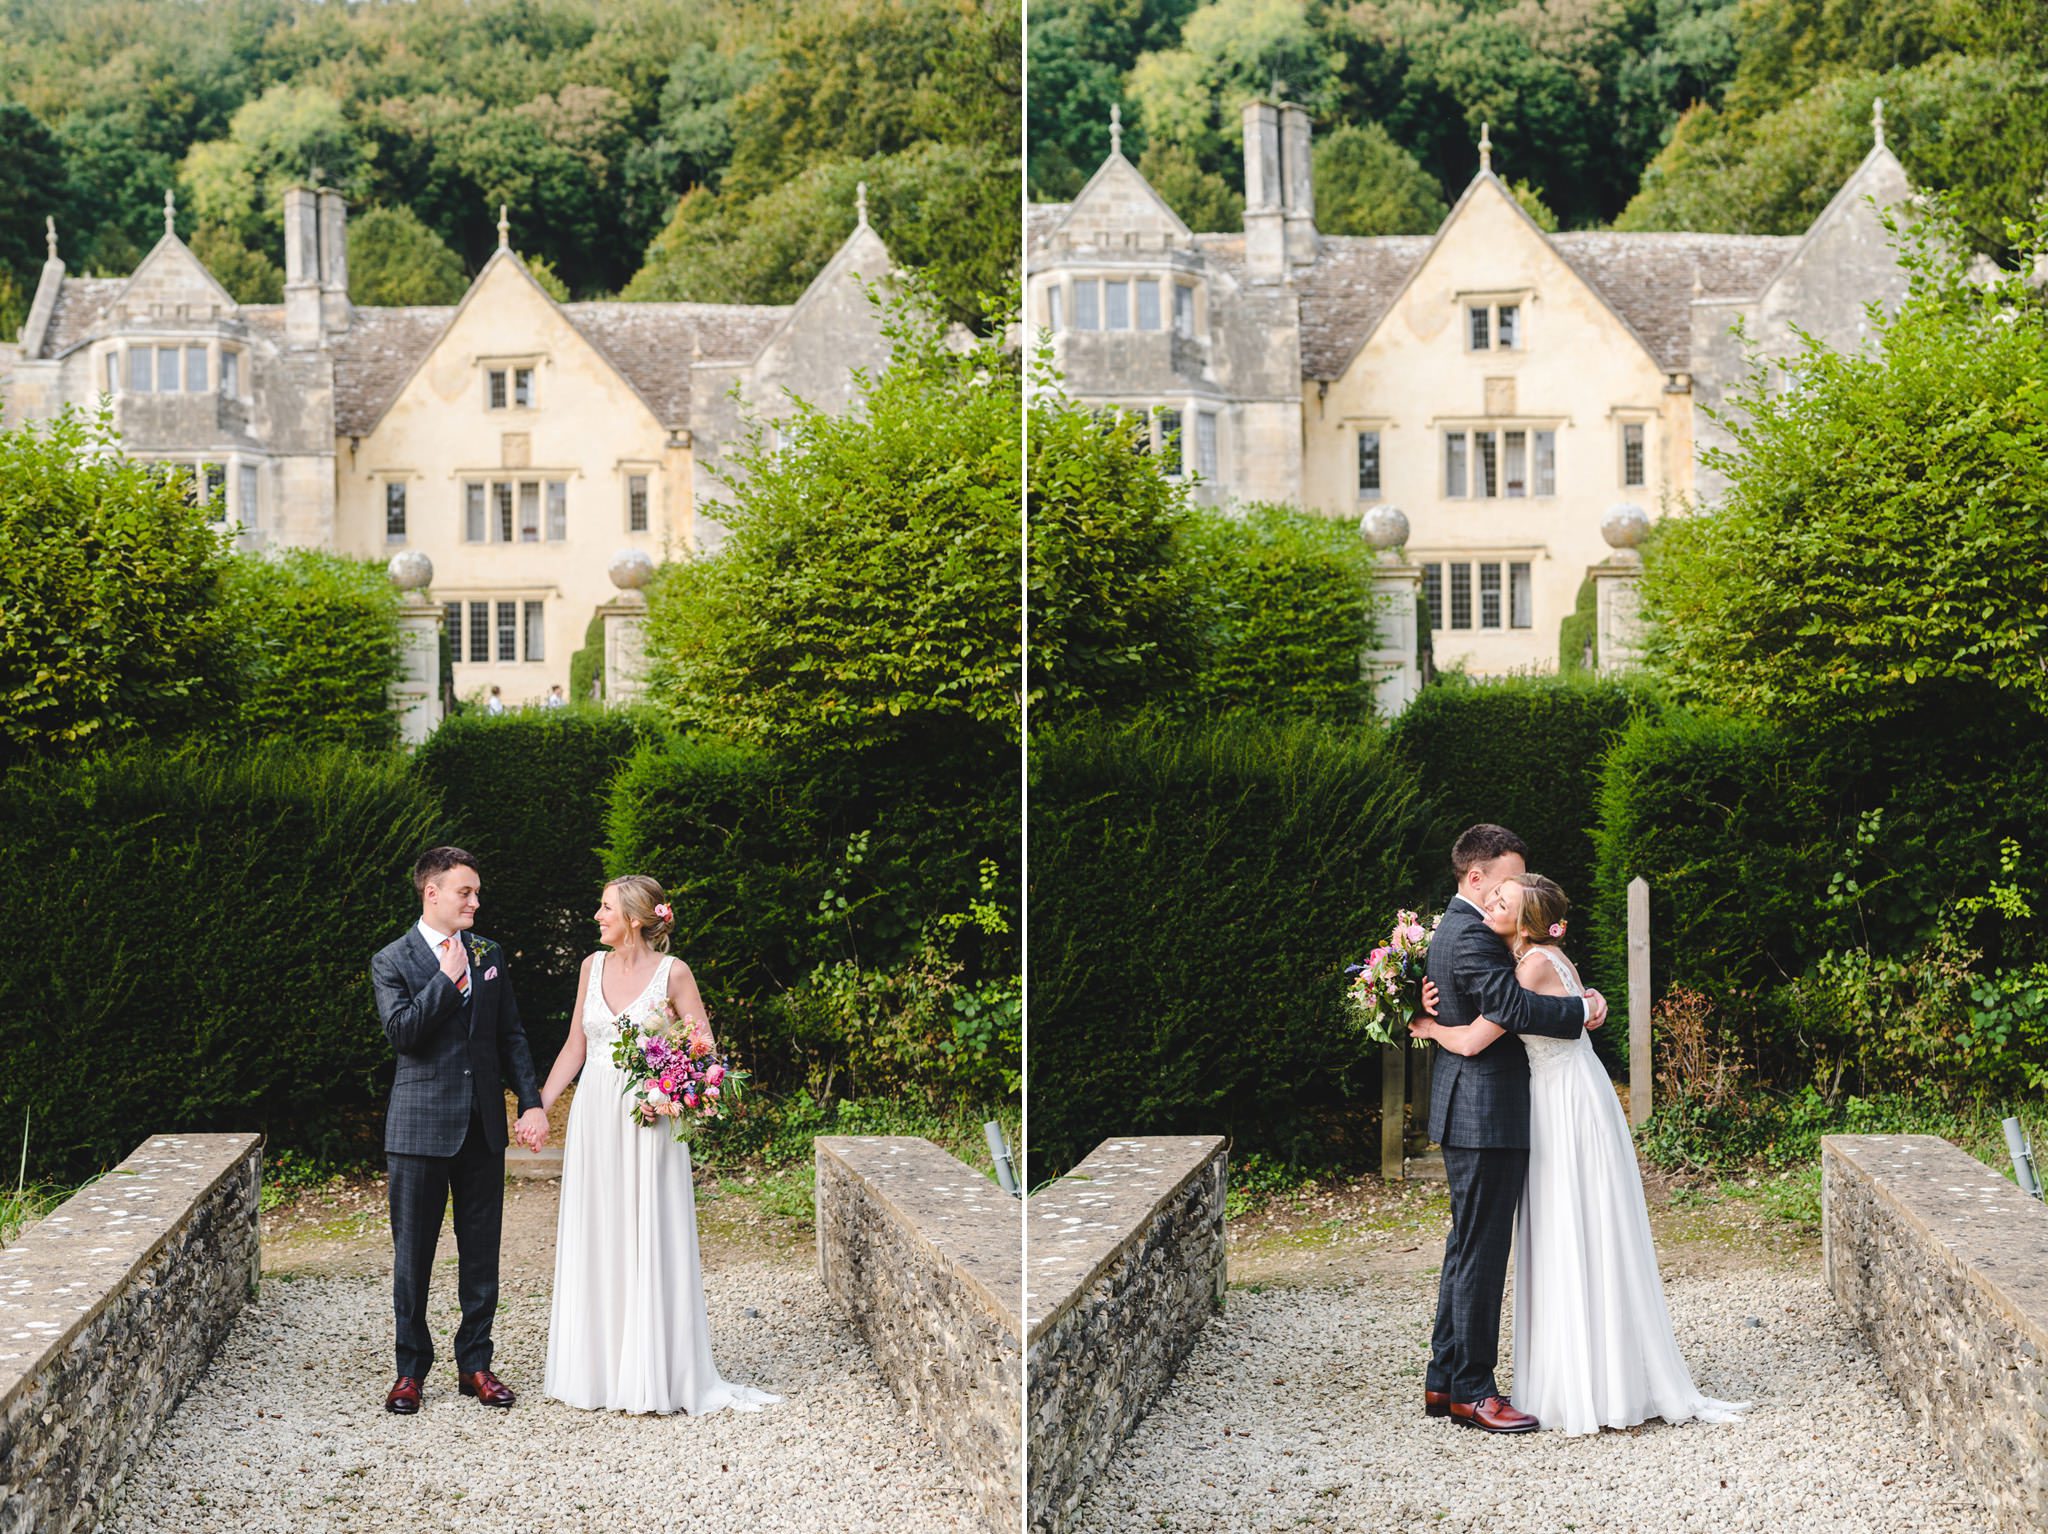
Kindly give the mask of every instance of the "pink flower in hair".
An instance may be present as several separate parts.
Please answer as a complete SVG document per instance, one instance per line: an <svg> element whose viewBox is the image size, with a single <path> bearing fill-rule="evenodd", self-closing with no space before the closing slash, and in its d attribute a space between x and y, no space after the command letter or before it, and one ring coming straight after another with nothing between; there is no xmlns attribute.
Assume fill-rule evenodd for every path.
<svg viewBox="0 0 2048 1534"><path fill-rule="evenodd" d="M671 920L673 915L671 906L665 902L656 904L654 908L654 915L663 920Z"/></svg>
<svg viewBox="0 0 2048 1534"><path fill-rule="evenodd" d="M1560 938L1564 935L1565 929L1565 923L1562 922L1552 923L1548 930L1549 935L1553 938Z"/></svg>

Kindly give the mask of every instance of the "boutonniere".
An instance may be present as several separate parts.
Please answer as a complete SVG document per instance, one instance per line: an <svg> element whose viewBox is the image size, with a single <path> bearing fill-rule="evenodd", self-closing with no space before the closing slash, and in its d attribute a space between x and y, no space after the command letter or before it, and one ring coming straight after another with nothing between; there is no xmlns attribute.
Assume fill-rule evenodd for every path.
<svg viewBox="0 0 2048 1534"><path fill-rule="evenodd" d="M469 939L471 955L478 960L485 960L495 953L499 945L491 939L471 935Z"/></svg>

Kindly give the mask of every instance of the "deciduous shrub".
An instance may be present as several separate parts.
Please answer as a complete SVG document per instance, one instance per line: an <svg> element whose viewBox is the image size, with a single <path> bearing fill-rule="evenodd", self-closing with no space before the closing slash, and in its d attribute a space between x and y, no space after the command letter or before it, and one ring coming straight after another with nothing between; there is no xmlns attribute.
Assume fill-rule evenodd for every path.
<svg viewBox="0 0 2048 1534"><path fill-rule="evenodd" d="M1183 706L1189 711L1213 714L1248 708L1269 717L1316 717L1336 721L1362 721L1372 713L1372 691L1361 675L1361 655L1375 644L1370 553L1350 523L1274 504L1257 504L1234 516L1199 509L1190 515L1179 535L1205 620L1204 656Z"/></svg>
<svg viewBox="0 0 2048 1534"><path fill-rule="evenodd" d="M223 599L235 640L234 698L231 713L203 733L252 741L287 739L306 745L342 745L364 750L386 749L398 743L398 720L387 691L400 675L398 597L381 564L310 550L293 550L272 558L241 554L226 563Z"/></svg>
<svg viewBox="0 0 2048 1534"><path fill-rule="evenodd" d="M9 933L7 964L0 966L0 1121L18 1130L28 1112L35 1173L71 1178L124 1157L149 1132L261 1129L277 1144L325 1152L375 1150L392 1058L371 1002L368 959L418 914L408 876L414 856L444 832L436 796L395 756L372 759L341 751L268 750L216 756L138 748L109 758L21 766L0 780L0 926Z"/></svg>
<svg viewBox="0 0 2048 1534"><path fill-rule="evenodd" d="M1377 734L1302 722L1277 726L1242 718L1159 734L1141 726L1067 736L1034 750L1031 843L1031 1113L1035 1179L1073 1164L1106 1134L1227 1131L1239 1145L1323 1162L1336 1141L1362 1134L1363 1122L1343 1107L1371 1091L1378 1058L1345 1028L1342 969L1417 891L1414 874L1428 817L1412 770Z"/></svg>
<svg viewBox="0 0 2048 1534"><path fill-rule="evenodd" d="M651 873L668 887L678 914L673 949L693 966L720 1036L738 1046L771 1089L810 1089L817 1096L903 1090L985 1097L1015 1089L1020 1020L1015 1002L1018 814L1015 779L998 764L963 779L942 763L870 751L802 759L714 739L671 738L643 744L615 784L608 824L606 871Z"/></svg>

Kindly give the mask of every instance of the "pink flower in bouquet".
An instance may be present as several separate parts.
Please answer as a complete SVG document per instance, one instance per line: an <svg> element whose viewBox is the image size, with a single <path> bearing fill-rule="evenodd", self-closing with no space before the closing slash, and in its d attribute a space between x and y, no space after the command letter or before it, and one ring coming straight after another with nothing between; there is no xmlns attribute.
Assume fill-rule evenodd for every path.
<svg viewBox="0 0 2048 1534"><path fill-rule="evenodd" d="M713 1064L706 1072L704 1078L708 1085L714 1088L724 1079L725 1069L722 1064Z"/></svg>
<svg viewBox="0 0 2048 1534"><path fill-rule="evenodd" d="M715 1101L720 1096L720 1090L718 1086L714 1085L709 1085L704 1088L703 1095L707 1099Z"/></svg>

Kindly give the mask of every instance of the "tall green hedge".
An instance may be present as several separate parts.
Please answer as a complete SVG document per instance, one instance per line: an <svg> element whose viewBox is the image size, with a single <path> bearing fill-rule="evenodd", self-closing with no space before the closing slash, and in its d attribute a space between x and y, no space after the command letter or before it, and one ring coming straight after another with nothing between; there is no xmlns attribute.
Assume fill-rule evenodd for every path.
<svg viewBox="0 0 2048 1534"><path fill-rule="evenodd" d="M581 959L597 946L593 914L606 875L602 855L612 782L635 748L659 729L651 714L573 707L517 710L495 717L473 710L445 721L415 755L416 772L444 803L452 840L477 857L482 881L478 929L504 944L510 955L526 1028L537 1055L550 1059L566 1036Z"/></svg>
<svg viewBox="0 0 2048 1534"><path fill-rule="evenodd" d="M231 715L210 725L206 734L247 740L288 739L307 745L342 745L370 751L397 745L398 721L387 691L401 674L397 593L381 564L312 550L293 550L274 557L243 555L226 563L222 599L236 638L237 677Z"/></svg>
<svg viewBox="0 0 2048 1534"><path fill-rule="evenodd" d="M1608 918L1596 895L1594 838L1603 763L1611 744L1636 714L1654 715L1658 705L1640 681L1543 678L1514 678L1478 683L1442 683L1426 688L1391 728L1393 747L1412 765L1429 805L1430 825L1419 882L1437 909L1455 891L1448 853L1459 831L1484 820L1509 826L1530 845L1529 866L1562 884L1575 905L1566 949L1581 966L1588 984L1604 989L1618 1004L1624 992L1626 963L1613 964L1602 936Z"/></svg>
<svg viewBox="0 0 2048 1534"><path fill-rule="evenodd" d="M370 996L368 961L418 910L407 878L415 854L441 834L439 805L397 756L372 760L337 751L267 751L210 756L138 749L115 757L21 767L0 780L0 928L10 935L0 977L0 1126L16 1136L29 1113L33 1174L68 1179L119 1159L149 1132L262 1129L278 1143L323 1150L375 1150L391 1060Z"/></svg>
<svg viewBox="0 0 2048 1534"><path fill-rule="evenodd" d="M849 961L876 973L915 964L930 924L983 898L1015 916L1020 845L1016 778L1004 770L960 781L943 764L877 751L800 758L713 739L671 737L642 744L613 789L605 863L608 874L647 873L666 885L678 912L673 948L692 965L721 1038L737 1045L767 1086L789 1088L807 1084L817 1039L792 999L818 967ZM1014 920L1010 934L963 930L953 948L968 984L1016 974ZM856 1090L862 1088L863 1062L853 1057L845 1067ZM995 865L993 887L982 887L983 862Z"/></svg>
<svg viewBox="0 0 2048 1534"><path fill-rule="evenodd" d="M1359 722L1372 715L1372 690L1361 674L1360 656L1377 642L1371 595L1371 557L1352 524L1282 505L1256 504L1233 516L1197 508L1179 530L1182 556L1193 568L1205 618L1206 652L1189 690L1186 712L1216 714L1252 708L1269 717L1297 716Z"/></svg>
<svg viewBox="0 0 2048 1534"><path fill-rule="evenodd" d="M1342 1026L1343 969L1417 892L1414 870L1424 850L1427 815L1413 771L1376 733L1239 718L1194 730L1094 732L1045 743L1033 752L1031 812L1031 1118L1034 1179L1069 1167L1107 1134L1226 1131L1243 1147L1320 1158L1365 1127L1344 1105L1372 1089L1377 1059Z"/></svg>

